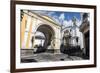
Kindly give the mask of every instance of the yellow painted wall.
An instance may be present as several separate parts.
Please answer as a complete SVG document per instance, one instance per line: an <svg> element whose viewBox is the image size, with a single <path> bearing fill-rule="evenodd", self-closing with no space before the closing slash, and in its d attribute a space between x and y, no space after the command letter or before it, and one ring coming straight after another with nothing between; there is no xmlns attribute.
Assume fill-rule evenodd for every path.
<svg viewBox="0 0 100 73"><path fill-rule="evenodd" d="M30 26L27 39L26 44L26 48L30 48L29 45L31 41L31 37L32 29L32 25L33 21L32 23L32 17L31 19Z"/></svg>
<svg viewBox="0 0 100 73"><path fill-rule="evenodd" d="M26 24L27 16L28 15L24 14L21 22L21 29L20 36L21 34L20 38L21 36L20 44L21 42L20 46L22 49L24 42L23 44L24 41L25 29Z"/></svg>

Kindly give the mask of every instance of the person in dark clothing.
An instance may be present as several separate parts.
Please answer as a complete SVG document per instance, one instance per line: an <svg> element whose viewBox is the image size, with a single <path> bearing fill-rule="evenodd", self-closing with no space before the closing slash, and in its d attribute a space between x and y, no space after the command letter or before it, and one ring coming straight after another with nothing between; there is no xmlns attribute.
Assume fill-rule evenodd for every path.
<svg viewBox="0 0 100 73"><path fill-rule="evenodd" d="M34 44L34 36L32 36L31 43L32 43L32 47L34 47L33 42Z"/></svg>

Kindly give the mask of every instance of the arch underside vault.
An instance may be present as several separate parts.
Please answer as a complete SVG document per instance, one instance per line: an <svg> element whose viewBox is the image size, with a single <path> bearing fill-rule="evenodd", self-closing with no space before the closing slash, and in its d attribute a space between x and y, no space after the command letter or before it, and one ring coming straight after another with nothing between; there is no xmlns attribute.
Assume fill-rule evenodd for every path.
<svg viewBox="0 0 100 73"><path fill-rule="evenodd" d="M55 33L53 29L48 25L42 24L44 25L40 25L37 30L37 31L41 32L45 35L44 48L46 48L50 45L52 40L54 40Z"/></svg>

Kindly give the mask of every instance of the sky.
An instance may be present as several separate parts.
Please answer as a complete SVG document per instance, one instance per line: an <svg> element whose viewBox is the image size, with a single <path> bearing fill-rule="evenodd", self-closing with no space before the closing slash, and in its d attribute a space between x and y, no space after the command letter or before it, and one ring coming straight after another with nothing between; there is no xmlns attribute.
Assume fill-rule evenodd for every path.
<svg viewBox="0 0 100 73"><path fill-rule="evenodd" d="M33 9L33 12L37 12L36 13L48 16L53 19L56 23L60 23L59 24L64 26L65 27L71 26L73 24L72 19L74 17L76 17L76 22L77 26L80 26L82 21L81 20L81 13L79 12L68 12L54 11L48 11L42 10L34 11Z"/></svg>

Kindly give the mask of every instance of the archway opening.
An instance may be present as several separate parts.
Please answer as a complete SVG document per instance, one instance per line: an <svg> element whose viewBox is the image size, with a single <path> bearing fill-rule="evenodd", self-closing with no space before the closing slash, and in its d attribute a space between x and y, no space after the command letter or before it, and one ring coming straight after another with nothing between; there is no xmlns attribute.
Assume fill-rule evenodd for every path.
<svg viewBox="0 0 100 73"><path fill-rule="evenodd" d="M37 31L35 35L35 45L39 46L39 45L43 46L45 41L45 37L44 33Z"/></svg>
<svg viewBox="0 0 100 73"><path fill-rule="evenodd" d="M48 49L48 46L52 44L51 42L54 41L54 36L55 34L53 28L51 26L44 24L42 25L41 25L38 27L36 32L40 32L44 34L45 38L44 40L43 47L46 49ZM54 46L50 49L55 49L53 47L55 46L53 45Z"/></svg>

